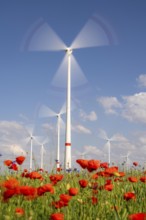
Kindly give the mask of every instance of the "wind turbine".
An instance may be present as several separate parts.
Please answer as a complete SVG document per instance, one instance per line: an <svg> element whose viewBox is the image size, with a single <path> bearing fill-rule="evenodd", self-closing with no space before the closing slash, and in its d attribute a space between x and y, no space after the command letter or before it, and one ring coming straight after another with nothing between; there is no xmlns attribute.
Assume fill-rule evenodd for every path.
<svg viewBox="0 0 146 220"><path fill-rule="evenodd" d="M104 130L100 129L99 132L99 137L104 140L106 141L106 145L108 149L108 162L110 166L111 160L111 142L116 141L116 136L114 135L110 138L109 138Z"/></svg>
<svg viewBox="0 0 146 220"><path fill-rule="evenodd" d="M33 131L34 129L32 125L29 126L28 127L27 125L26 130L28 134L28 137L25 139L26 143L30 143L30 166L29 167L30 171L32 171L32 167L33 153L33 142L37 142L37 138L40 138L38 137L33 135Z"/></svg>
<svg viewBox="0 0 146 220"><path fill-rule="evenodd" d="M44 146L48 141L48 137L47 139L44 139L44 141L40 140L37 139L38 144L41 146L41 152L40 150L41 156L40 168L43 169L44 167L44 155L45 151Z"/></svg>
<svg viewBox="0 0 146 220"><path fill-rule="evenodd" d="M41 19L36 23L27 36L22 47L23 50L37 51L62 50L62 49L66 52L67 62L67 86L66 109L66 125L65 146L65 169L71 169L71 63L76 65L76 71L81 77L85 84L86 80L85 77L75 59L73 55L72 56L73 49L86 48L98 46L102 46L109 45L114 43L114 36L106 22L104 22L99 16L93 15L81 30L73 42L70 47L66 46L62 41L56 34L48 25L48 24ZM64 61L60 66L59 70L61 70L65 63ZM80 82L80 80L77 81Z"/></svg>
<svg viewBox="0 0 146 220"><path fill-rule="evenodd" d="M48 107L44 105L41 108L39 113L40 117L57 117L57 148L56 163L56 167L59 168L60 166L60 131L61 125L65 124L64 123L61 117L64 113L65 115L66 110L65 108L65 104L64 104L59 112L59 113L54 112L53 110Z"/></svg>
<svg viewBox="0 0 146 220"><path fill-rule="evenodd" d="M125 155L120 157L126 158L125 159L125 161L124 161L126 166L126 170L128 170L129 158L129 154L130 156L131 152L129 152Z"/></svg>
<svg viewBox="0 0 146 220"><path fill-rule="evenodd" d="M85 159L86 156L90 154L86 151L82 152L77 151L77 156L80 156L82 158L80 159Z"/></svg>

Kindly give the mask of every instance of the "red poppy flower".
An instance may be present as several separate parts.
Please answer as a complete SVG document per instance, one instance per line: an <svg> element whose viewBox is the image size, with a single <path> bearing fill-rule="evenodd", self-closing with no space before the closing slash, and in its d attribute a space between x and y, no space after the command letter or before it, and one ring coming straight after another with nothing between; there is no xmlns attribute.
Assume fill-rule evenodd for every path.
<svg viewBox="0 0 146 220"><path fill-rule="evenodd" d="M60 208L59 209L63 207L68 206L68 202L65 202L61 200L53 202L52 201L52 205L56 208Z"/></svg>
<svg viewBox="0 0 146 220"><path fill-rule="evenodd" d="M114 174L112 173L118 172L118 167L114 166L112 167L110 167L105 169L105 173L110 174Z"/></svg>
<svg viewBox="0 0 146 220"><path fill-rule="evenodd" d="M109 184L113 183L112 182L112 180L111 179L107 179L106 181L106 185Z"/></svg>
<svg viewBox="0 0 146 220"><path fill-rule="evenodd" d="M60 196L60 200L66 203L70 201L71 199L73 197L67 194L61 194Z"/></svg>
<svg viewBox="0 0 146 220"><path fill-rule="evenodd" d="M105 184L104 187L104 189L108 191L112 191L113 189L113 184Z"/></svg>
<svg viewBox="0 0 146 220"><path fill-rule="evenodd" d="M73 196L77 195L79 191L78 188L70 188L69 191L69 195L72 196Z"/></svg>
<svg viewBox="0 0 146 220"><path fill-rule="evenodd" d="M29 196L33 198L35 198L37 195L37 188L36 188L29 186L21 186L19 187L20 191L20 195L21 194L25 196Z"/></svg>
<svg viewBox="0 0 146 220"><path fill-rule="evenodd" d="M16 179L12 177L11 178L3 182L2 184L5 188L10 189L15 189L18 185L19 187L19 181Z"/></svg>
<svg viewBox="0 0 146 220"><path fill-rule="evenodd" d="M23 208L16 207L18 208L15 209L15 214L16 212L17 216L21 216L25 214L23 213L25 213Z"/></svg>
<svg viewBox="0 0 146 220"><path fill-rule="evenodd" d="M109 177L112 175L108 173L104 172L106 171L101 171L96 173L100 176Z"/></svg>
<svg viewBox="0 0 146 220"><path fill-rule="evenodd" d="M52 175L49 177L51 182L53 182L55 184L63 179L64 176L61 174L55 174L53 175Z"/></svg>
<svg viewBox="0 0 146 220"><path fill-rule="evenodd" d="M100 161L98 160L90 160L89 159L87 168L89 172L91 172L98 169L100 166Z"/></svg>
<svg viewBox="0 0 146 220"><path fill-rule="evenodd" d="M6 189L8 190L4 191L3 196L4 201L6 201L12 197L17 194L15 189Z"/></svg>
<svg viewBox="0 0 146 220"><path fill-rule="evenodd" d="M57 167L57 172L61 172L62 170L62 168L60 166L58 169Z"/></svg>
<svg viewBox="0 0 146 220"><path fill-rule="evenodd" d="M53 184L46 184L37 188L37 194L40 196L47 192L51 192L49 193L54 194L54 189L52 185Z"/></svg>
<svg viewBox="0 0 146 220"><path fill-rule="evenodd" d="M138 162L133 162L133 164L134 166L138 166Z"/></svg>
<svg viewBox="0 0 146 220"><path fill-rule="evenodd" d="M50 219L53 220L64 220L64 214L62 213L55 213L51 215Z"/></svg>
<svg viewBox="0 0 146 220"><path fill-rule="evenodd" d="M20 165L24 162L25 158L24 156L18 156L20 157L16 157L16 162Z"/></svg>
<svg viewBox="0 0 146 220"><path fill-rule="evenodd" d="M138 182L138 179L135 177L130 177L127 179L131 182Z"/></svg>
<svg viewBox="0 0 146 220"><path fill-rule="evenodd" d="M35 171L34 171L30 173L29 174L30 179L43 179L42 175L39 173Z"/></svg>
<svg viewBox="0 0 146 220"><path fill-rule="evenodd" d="M80 182L79 183L82 188L84 188L88 185L88 181L83 179L78 181Z"/></svg>
<svg viewBox="0 0 146 220"><path fill-rule="evenodd" d="M18 171L18 167L17 164L13 163L9 166L9 170L10 169L17 171Z"/></svg>
<svg viewBox="0 0 146 220"><path fill-rule="evenodd" d="M140 181L146 183L146 176L144 176L140 178Z"/></svg>
<svg viewBox="0 0 146 220"><path fill-rule="evenodd" d="M94 179L98 179L98 174L96 173L92 175L91 178Z"/></svg>
<svg viewBox="0 0 146 220"><path fill-rule="evenodd" d="M91 199L92 199L92 203L93 205L97 204L98 200L97 198L93 196Z"/></svg>
<svg viewBox="0 0 146 220"><path fill-rule="evenodd" d="M105 169L109 167L108 163L106 162L102 163L100 165L101 168L105 168Z"/></svg>
<svg viewBox="0 0 146 220"><path fill-rule="evenodd" d="M4 165L9 166L13 163L11 160L5 160L4 163Z"/></svg>
<svg viewBox="0 0 146 220"><path fill-rule="evenodd" d="M146 213L134 213L136 214L132 214L128 216L128 219L131 220L145 220L146 218Z"/></svg>
<svg viewBox="0 0 146 220"><path fill-rule="evenodd" d="M124 199L127 201L131 199L135 200L136 198L135 193L129 192L128 192L124 194Z"/></svg>
<svg viewBox="0 0 146 220"><path fill-rule="evenodd" d="M87 168L88 164L88 160L83 159L79 159L75 161L84 169Z"/></svg>
<svg viewBox="0 0 146 220"><path fill-rule="evenodd" d="M123 172L118 172L120 177L126 176L125 175L125 173Z"/></svg>

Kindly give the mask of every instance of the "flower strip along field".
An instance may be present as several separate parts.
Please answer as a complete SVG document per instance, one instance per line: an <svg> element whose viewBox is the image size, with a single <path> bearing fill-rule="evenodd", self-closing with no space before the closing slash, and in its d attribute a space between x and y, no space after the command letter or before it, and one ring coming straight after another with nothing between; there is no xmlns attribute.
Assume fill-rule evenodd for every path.
<svg viewBox="0 0 146 220"><path fill-rule="evenodd" d="M115 166L109 167L107 163L102 163L97 160L88 160L78 159L77 162L83 169L79 172L73 171L69 173L65 173L60 169L55 172L49 173L42 170L38 170L29 172L26 169L21 173L21 165L26 159L21 156L14 161L7 160L3 162L8 168L8 170L13 170L13 173L8 172L0 176L0 220L15 220L19 219L26 220L100 220L127 220L125 219L134 220L142 220L146 219L146 171L132 170L126 173L119 170L119 168Z"/></svg>

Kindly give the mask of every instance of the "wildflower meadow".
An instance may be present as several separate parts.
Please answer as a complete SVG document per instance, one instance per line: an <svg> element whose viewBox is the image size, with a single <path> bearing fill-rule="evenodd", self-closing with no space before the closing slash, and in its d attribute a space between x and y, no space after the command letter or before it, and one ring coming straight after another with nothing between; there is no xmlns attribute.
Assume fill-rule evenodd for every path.
<svg viewBox="0 0 146 220"><path fill-rule="evenodd" d="M74 170L65 172L61 168L55 169L48 173L47 171L40 169L29 171L25 169L22 170L21 165L25 165L25 156L18 156L15 161L7 160L3 161L7 170L0 175L0 220L68 220L146 220L146 171L141 169L130 169L125 172L116 166L109 166L108 163L97 160L91 160L79 159L75 162L81 167L80 171ZM138 163L134 162L132 166L136 168Z"/></svg>

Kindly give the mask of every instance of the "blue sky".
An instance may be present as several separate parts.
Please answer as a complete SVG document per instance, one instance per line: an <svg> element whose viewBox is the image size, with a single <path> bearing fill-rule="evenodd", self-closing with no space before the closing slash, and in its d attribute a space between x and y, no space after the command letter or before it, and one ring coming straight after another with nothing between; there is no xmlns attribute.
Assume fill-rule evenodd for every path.
<svg viewBox="0 0 146 220"><path fill-rule="evenodd" d="M80 84L80 85L72 88L72 101L74 107L72 111L72 156L73 165L76 158L80 157L81 153L86 152L86 158L97 158L103 160L107 160L107 150L106 141L101 138L101 129L105 131L109 137L116 136L116 141L111 143L111 160L115 162L125 160L120 156L125 155L129 152L129 158L130 162L137 160L143 164L146 159L146 139L145 135L146 129L146 65L145 61L146 49L146 4L144 0L125 0L121 1L107 0L97 0L87 1L79 0L69 1L65 0L59 1L55 0L43 1L21 1L14 0L13 2L0 0L0 100L1 104L0 115L1 151L2 155L1 160L8 157L7 154L12 152L13 157L22 150L27 151L29 161L29 144L24 141L28 135L24 128L33 123L35 135L49 136L49 143L45 145L46 153L46 165L49 159L51 167L55 158L56 137L55 134L56 118L40 118L39 113L41 106L45 105L57 112L60 110L66 98L66 88L62 88L62 74L65 70L59 73L58 83L51 85L65 54L64 51L29 51L29 47L31 48L37 29L34 29L35 25L42 21L54 30L59 37L69 47L86 23L91 20L94 24L92 31L87 31L84 34L79 45L87 38L90 43L90 33L93 31L95 42L97 37L105 44L94 47L74 50L73 54L81 68L87 80L86 85L75 76L75 85ZM64 141L64 129L61 135L61 159L63 163ZM40 163L40 157L38 153L40 150L40 146L35 145L34 152L37 162ZM93 22L93 16L100 19L100 23ZM14 152L12 145L16 145L18 152ZM62 119L65 121L65 114ZM40 41L40 45L44 44ZM79 75L77 71L75 75Z"/></svg>

